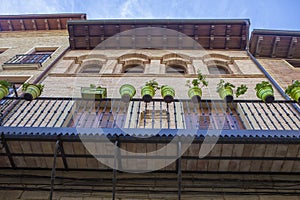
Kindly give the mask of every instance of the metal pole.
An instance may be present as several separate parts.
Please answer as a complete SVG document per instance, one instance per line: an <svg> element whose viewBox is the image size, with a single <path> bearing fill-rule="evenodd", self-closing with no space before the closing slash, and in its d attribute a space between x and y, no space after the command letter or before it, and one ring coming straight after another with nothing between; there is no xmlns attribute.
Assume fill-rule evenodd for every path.
<svg viewBox="0 0 300 200"><path fill-rule="evenodd" d="M178 158L177 160L178 164L177 162L178 169L177 173L178 177L177 175L178 187L178 200L181 200L181 192L182 178L181 163L181 155L180 157L181 151L181 143L179 140L178 145Z"/></svg>
<svg viewBox="0 0 300 200"><path fill-rule="evenodd" d="M51 182L50 195L49 199L52 200L53 196L54 186L55 177L56 167L56 162L57 154L59 151L60 144L59 146L60 141L58 140L57 139L55 146L54 157L52 169L51 174Z"/></svg>
<svg viewBox="0 0 300 200"><path fill-rule="evenodd" d="M117 161L118 145L117 147L118 143L118 141L115 141L114 157L114 161L113 176L113 181L112 179L113 185L112 196L112 200L115 200L116 186L116 175Z"/></svg>

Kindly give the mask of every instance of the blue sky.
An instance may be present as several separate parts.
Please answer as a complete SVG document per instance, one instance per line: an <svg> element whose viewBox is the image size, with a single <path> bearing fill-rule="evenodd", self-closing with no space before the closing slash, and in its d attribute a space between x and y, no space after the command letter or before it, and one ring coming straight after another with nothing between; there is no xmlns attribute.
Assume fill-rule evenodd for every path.
<svg viewBox="0 0 300 200"><path fill-rule="evenodd" d="M250 19L251 23L251 29L261 29L300 30L300 0L212 0L175 0L171 1L165 0L0 0L0 15L11 14L26 14L49 13L66 13L79 12L87 14L88 19L117 18L190 18L234 19L239 18L246 19Z"/></svg>

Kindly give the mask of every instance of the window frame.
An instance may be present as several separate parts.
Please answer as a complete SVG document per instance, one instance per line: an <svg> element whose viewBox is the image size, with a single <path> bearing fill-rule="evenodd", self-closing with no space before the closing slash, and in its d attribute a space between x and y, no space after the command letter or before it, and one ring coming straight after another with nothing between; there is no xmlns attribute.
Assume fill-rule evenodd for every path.
<svg viewBox="0 0 300 200"><path fill-rule="evenodd" d="M134 63L132 64L128 64L123 67L122 73L129 74L143 74L145 70L145 66L142 64L138 63L134 64ZM138 70L136 71L131 69L135 69L133 68L138 68L142 70ZM129 70L130 69L132 70Z"/></svg>
<svg viewBox="0 0 300 200"><path fill-rule="evenodd" d="M187 72L186 67L179 64L167 64L166 66L165 73L168 74L186 74ZM184 72L182 73L180 72L176 69L180 69ZM173 71L169 71L169 69L173 69Z"/></svg>

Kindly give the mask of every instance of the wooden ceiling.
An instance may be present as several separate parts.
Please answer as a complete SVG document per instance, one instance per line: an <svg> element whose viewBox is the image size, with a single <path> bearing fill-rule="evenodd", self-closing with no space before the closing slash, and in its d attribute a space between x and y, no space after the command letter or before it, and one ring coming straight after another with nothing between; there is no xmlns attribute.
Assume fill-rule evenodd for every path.
<svg viewBox="0 0 300 200"><path fill-rule="evenodd" d="M110 38L110 39L108 43L102 47L114 49L117 48L126 49L131 48L168 49L188 49L195 48L195 43L183 39L184 36L189 36L206 49L219 49L242 50L246 48L248 40L250 22L248 19L226 20L211 20L207 19L203 20L197 19L186 19L182 20L174 19L139 19L137 20L77 20L68 22L69 39L71 49L93 49L106 40ZM136 31L127 31L130 30L142 30L140 28L146 28L149 27L162 28L155 31L150 30L142 32ZM111 38L120 32L120 37ZM170 28L172 31L162 31Z"/></svg>
<svg viewBox="0 0 300 200"><path fill-rule="evenodd" d="M199 154L200 149L203 142L203 138L195 139L194 143L190 145L181 157L181 170L184 172L207 172L214 173L218 172L237 173L265 172L274 173L299 173L300 169L299 151L300 147L298 138L264 138L254 137L220 137L218 142L207 156L200 159ZM27 135L17 132L6 135L3 143L5 148L0 148L0 169L8 168L21 169L27 168L32 169L51 169L53 162L53 158L57 136L48 134L49 128L39 134L31 133ZM73 134L59 136L61 141L60 145L63 150L59 152L56 167L61 170L109 170L110 168L96 160L85 147L80 139ZM127 136L120 136L120 148L129 152L140 153L150 153L165 147L172 138L167 139L161 136L153 137L139 141ZM149 166L143 163L143 159L148 159L150 158L137 155L129 157L118 152L119 163L119 167L127 171L134 170L142 172L154 166L150 161ZM162 155L152 158L161 162L171 163L159 171L166 172L176 173L178 168L178 162L173 162L178 157L167 154L167 149ZM104 140L99 136L91 138L93 140L85 140L85 144L95 151ZM106 149L93 154L100 158L114 158L114 152L108 144ZM134 165L129 161L136 162L140 160L143 167ZM53 131L61 131L60 127ZM177 148L176 142L172 147Z"/></svg>
<svg viewBox="0 0 300 200"><path fill-rule="evenodd" d="M279 58L300 59L300 47L299 43L300 39L300 31L284 31L270 30L254 29L252 32L250 42L250 46L249 48L251 53L256 57L264 57Z"/></svg>
<svg viewBox="0 0 300 200"><path fill-rule="evenodd" d="M3 31L17 31L38 30L57 30L66 29L68 19L69 20L82 20L86 19L86 14L79 13L77 14L49 14L27 15L0 15L0 32Z"/></svg>

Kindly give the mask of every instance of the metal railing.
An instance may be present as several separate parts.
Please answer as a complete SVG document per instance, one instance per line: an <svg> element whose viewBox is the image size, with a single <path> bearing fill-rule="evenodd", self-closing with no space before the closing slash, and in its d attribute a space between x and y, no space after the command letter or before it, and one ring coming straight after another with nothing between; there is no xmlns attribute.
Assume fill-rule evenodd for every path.
<svg viewBox="0 0 300 200"><path fill-rule="evenodd" d="M47 58L51 57L51 54L18 54L3 64L40 64L44 62Z"/></svg>
<svg viewBox="0 0 300 200"><path fill-rule="evenodd" d="M121 99L103 99L99 101L93 101L84 99L64 98L40 98L30 102L20 98L8 97L2 100L0 110L1 114L0 119L1 126L12 127L73 127L96 128L113 128L170 129L214 129L237 130L245 129L248 130L300 130L300 115L292 106L293 101L276 101L268 104L255 100L238 100L227 104L223 101L215 100L203 100L196 104L188 100L176 100L171 103L166 103L161 99L156 99L149 103L145 103L140 99L134 99L127 103L121 101Z"/></svg>

